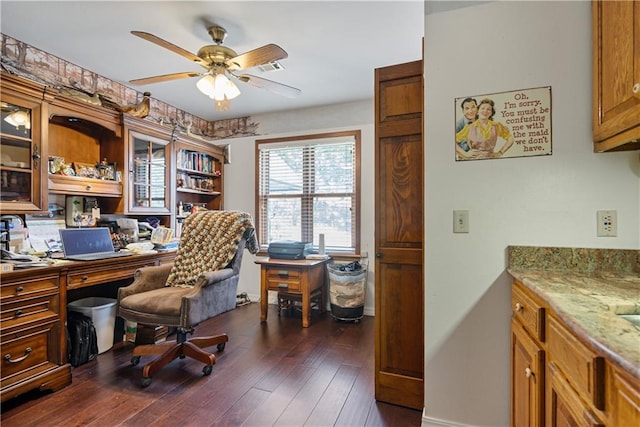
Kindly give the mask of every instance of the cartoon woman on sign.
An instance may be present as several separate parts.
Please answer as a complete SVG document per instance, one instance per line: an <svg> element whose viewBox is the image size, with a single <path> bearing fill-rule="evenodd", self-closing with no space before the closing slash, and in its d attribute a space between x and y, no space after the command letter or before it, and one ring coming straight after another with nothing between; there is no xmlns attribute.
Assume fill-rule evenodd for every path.
<svg viewBox="0 0 640 427"><path fill-rule="evenodd" d="M465 125L460 131L456 133L456 144L466 140L469 147L469 151L463 152L456 150L457 158L461 160L496 158L502 157L505 153L514 144L514 139L510 131L504 124L493 121L495 110L495 106L494 101L488 98L484 98L479 102L477 113L478 117L473 123ZM496 148L499 137L505 141L497 151Z"/></svg>

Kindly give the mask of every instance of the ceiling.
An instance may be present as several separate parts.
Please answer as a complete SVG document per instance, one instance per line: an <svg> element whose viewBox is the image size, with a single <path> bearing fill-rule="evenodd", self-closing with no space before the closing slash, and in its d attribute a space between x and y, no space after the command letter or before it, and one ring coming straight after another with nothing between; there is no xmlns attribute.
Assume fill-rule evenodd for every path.
<svg viewBox="0 0 640 427"><path fill-rule="evenodd" d="M207 120L217 120L354 101L373 98L374 68L421 59L425 2L421 0L401 1L90 1L12 1L2 0L0 4L0 31L27 44L139 91L150 91L152 97ZM135 87L127 81L139 78L186 71L205 71L180 55L131 34L131 30L147 31L194 54L201 46L213 43L206 29L213 24L222 25L229 33L223 44L240 54L269 43L280 45L290 56L280 62L285 69L265 72L253 67L247 73L301 89L302 93L294 100L238 82L241 95L232 100L230 111L216 111L212 100L196 89L197 77Z"/></svg>

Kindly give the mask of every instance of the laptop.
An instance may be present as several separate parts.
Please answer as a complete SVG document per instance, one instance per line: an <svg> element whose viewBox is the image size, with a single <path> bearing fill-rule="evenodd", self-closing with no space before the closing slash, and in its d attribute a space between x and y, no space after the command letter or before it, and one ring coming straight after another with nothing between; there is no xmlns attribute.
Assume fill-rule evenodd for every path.
<svg viewBox="0 0 640 427"><path fill-rule="evenodd" d="M59 229L60 236L62 243L65 259L80 261L88 261L112 258L124 257L134 255L130 252L115 252L109 228L103 227L92 228Z"/></svg>

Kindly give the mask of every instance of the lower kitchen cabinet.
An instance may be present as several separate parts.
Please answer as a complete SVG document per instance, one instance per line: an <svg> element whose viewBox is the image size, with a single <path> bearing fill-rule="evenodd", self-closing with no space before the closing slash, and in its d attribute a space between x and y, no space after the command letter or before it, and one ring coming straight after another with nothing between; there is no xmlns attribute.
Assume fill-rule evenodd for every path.
<svg viewBox="0 0 640 427"><path fill-rule="evenodd" d="M512 380L511 409L511 425L516 426L524 426L539 427L543 425L544 415L544 351L528 334L520 322L512 318L511 331L511 376Z"/></svg>
<svg viewBox="0 0 640 427"><path fill-rule="evenodd" d="M592 344L579 338L570 325L565 322L539 297L516 279L512 289L511 352L511 427L530 426L617 427L640 426L640 380L611 361L608 354L603 354Z"/></svg>

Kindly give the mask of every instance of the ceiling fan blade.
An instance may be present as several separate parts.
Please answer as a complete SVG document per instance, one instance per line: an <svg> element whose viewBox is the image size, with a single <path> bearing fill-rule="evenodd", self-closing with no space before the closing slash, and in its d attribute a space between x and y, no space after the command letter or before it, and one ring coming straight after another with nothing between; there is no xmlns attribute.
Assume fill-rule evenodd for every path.
<svg viewBox="0 0 640 427"><path fill-rule="evenodd" d="M151 77L135 79L128 82L136 85L143 85L162 82L180 79L185 78L201 76L201 73L195 72L181 72L179 73L175 73L155 76Z"/></svg>
<svg viewBox="0 0 640 427"><path fill-rule="evenodd" d="M205 62L201 58L194 54L180 47L173 44L150 33L141 31L131 31L132 34L151 42L180 55L191 61L199 64L206 68Z"/></svg>
<svg viewBox="0 0 640 427"><path fill-rule="evenodd" d="M251 75L245 74L239 76L231 75L235 77L239 80L245 83L255 87L265 89L274 93L290 98L296 98L301 92L301 90L290 86L259 77Z"/></svg>
<svg viewBox="0 0 640 427"><path fill-rule="evenodd" d="M231 70L241 70L253 67L275 61L287 58L288 54L280 46L273 44L268 44L263 46L239 55L232 58L227 61L228 69Z"/></svg>

